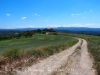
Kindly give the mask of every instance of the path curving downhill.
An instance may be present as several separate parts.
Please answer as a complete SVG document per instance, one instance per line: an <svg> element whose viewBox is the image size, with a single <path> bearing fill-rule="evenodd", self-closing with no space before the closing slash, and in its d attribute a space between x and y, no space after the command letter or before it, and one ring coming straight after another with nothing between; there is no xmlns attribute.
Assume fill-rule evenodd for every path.
<svg viewBox="0 0 100 75"><path fill-rule="evenodd" d="M95 71L92 67L93 65L93 61L90 57L89 52L88 54L87 44L86 40L78 38L79 42L70 48L59 53L49 57L46 59L40 61L40 63L38 63L30 67L29 67L26 69L22 71L17 71L17 75L95 75Z"/></svg>
<svg viewBox="0 0 100 75"><path fill-rule="evenodd" d="M80 46L69 56L68 55L68 59L63 66L64 67L61 67L59 68L64 70L65 71L58 72L56 73L55 71L55 75L96 75L96 71L97 70L93 69L93 58L91 58L89 53L88 50L87 45L87 41L83 39L82 38L82 42Z"/></svg>

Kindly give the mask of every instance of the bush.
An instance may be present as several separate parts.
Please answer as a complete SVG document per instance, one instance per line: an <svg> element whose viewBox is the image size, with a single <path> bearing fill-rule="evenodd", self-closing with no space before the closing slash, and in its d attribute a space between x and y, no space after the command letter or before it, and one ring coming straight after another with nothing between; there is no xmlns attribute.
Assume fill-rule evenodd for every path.
<svg viewBox="0 0 100 75"><path fill-rule="evenodd" d="M14 59L19 58L20 54L20 53L19 49L12 49L4 51L2 55L5 57L6 57L10 59Z"/></svg>
<svg viewBox="0 0 100 75"><path fill-rule="evenodd" d="M62 44L62 50L64 50L68 47L67 46L66 44Z"/></svg>
<svg viewBox="0 0 100 75"><path fill-rule="evenodd" d="M56 53L59 53L60 51L61 45L58 45L54 46Z"/></svg>
<svg viewBox="0 0 100 75"><path fill-rule="evenodd" d="M37 56L35 57L40 57L44 56L43 52L40 50L30 50L29 54L32 55Z"/></svg>
<svg viewBox="0 0 100 75"><path fill-rule="evenodd" d="M55 51L52 46L49 46L45 48L45 52L49 55L53 55Z"/></svg>

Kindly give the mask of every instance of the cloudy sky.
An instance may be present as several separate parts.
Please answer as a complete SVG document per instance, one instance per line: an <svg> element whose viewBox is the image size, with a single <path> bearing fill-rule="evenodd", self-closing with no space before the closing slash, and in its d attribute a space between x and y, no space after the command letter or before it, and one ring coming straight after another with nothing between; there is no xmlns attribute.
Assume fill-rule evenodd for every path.
<svg viewBox="0 0 100 75"><path fill-rule="evenodd" d="M25 28L30 27L34 28L39 27L37 28L44 27L87 27L96 28L100 28L100 0L0 0L0 28Z"/></svg>

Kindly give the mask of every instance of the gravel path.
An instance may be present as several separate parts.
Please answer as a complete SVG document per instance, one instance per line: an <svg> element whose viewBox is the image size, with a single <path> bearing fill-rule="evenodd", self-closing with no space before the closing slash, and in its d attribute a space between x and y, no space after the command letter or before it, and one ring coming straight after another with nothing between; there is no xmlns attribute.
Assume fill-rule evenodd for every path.
<svg viewBox="0 0 100 75"><path fill-rule="evenodd" d="M58 75L95 75L95 71L96 70L92 69L93 63L92 59L90 59L90 56L87 50L88 50L87 47L87 42L84 40L83 39L78 39L79 41L77 44L66 50L62 52L49 57L50 58L45 59L40 61L40 63L38 63L30 67L29 67L23 71L17 71L18 75L53 75L52 73L54 72L55 73L56 71L60 71L54 75ZM81 47L82 48L77 50L77 46L78 47L81 46ZM62 68L62 69L59 68L63 67ZM83 44L82 41L82 40L83 40ZM62 73L59 73L60 72Z"/></svg>
<svg viewBox="0 0 100 75"><path fill-rule="evenodd" d="M96 71L93 69L93 59L90 57L90 54L89 55L88 48L87 48L87 43L86 40L82 39L83 41L82 45L81 46L80 54L77 55L78 56L80 55L80 57L78 58L79 60L77 64L71 67L72 70L68 73L68 75L96 75ZM74 60L72 59L72 60ZM76 60L74 62L76 61ZM76 59L76 58L75 58Z"/></svg>

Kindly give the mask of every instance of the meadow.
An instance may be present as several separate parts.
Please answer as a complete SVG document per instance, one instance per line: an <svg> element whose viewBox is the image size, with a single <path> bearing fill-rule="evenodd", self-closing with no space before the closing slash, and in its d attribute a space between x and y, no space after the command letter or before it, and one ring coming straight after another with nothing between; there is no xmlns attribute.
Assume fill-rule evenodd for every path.
<svg viewBox="0 0 100 75"><path fill-rule="evenodd" d="M29 55L31 56L35 56L37 59L37 57L41 58L42 56L42 58L47 57L54 54L55 53L57 53L72 46L73 45L79 41L73 37L79 37L84 39L87 40L88 44L88 49L91 54L91 55L94 59L94 65L93 67L97 70L98 74L99 75L100 75L100 36L87 35L83 34L65 34L63 33L59 35L52 35L40 34L36 34L31 37L27 38L23 38L17 39L6 40L0 41L0 52L1 56L3 51L4 52L6 53L2 56L6 57L6 56L10 58L12 58L12 56L13 56L15 60L15 57L20 56L16 54L18 53L16 52L18 52L17 49L20 51L25 51L23 52L28 53L28 57ZM17 55L13 55L14 54L15 54ZM11 57L11 53L12 55ZM6 51L8 52L5 52ZM22 56L22 53L21 54Z"/></svg>
<svg viewBox="0 0 100 75"><path fill-rule="evenodd" d="M0 41L0 70L1 70L0 74L8 75L8 74L5 69L4 66L5 68L8 62L10 65L8 65L8 70L10 70L10 69L11 64L13 67L12 69L21 67L19 68L22 69L24 67L30 66L35 63L39 61L38 60L47 58L48 57L51 55L56 54L54 53L58 53L69 48L78 42L78 40L72 37L63 35L52 35L40 34L36 34L31 37L25 38L16 39L6 40L4 40ZM14 74L10 71L9 74L9 75ZM5 71L4 73L2 72Z"/></svg>
<svg viewBox="0 0 100 75"><path fill-rule="evenodd" d="M76 40L75 39L68 36L53 35L38 34L33 35L32 37L26 38L16 39L6 40L0 41L0 53L1 55L3 51L5 50L14 49L12 48L16 49L25 50L29 50L39 48L45 46L52 45L56 45L69 42Z"/></svg>

